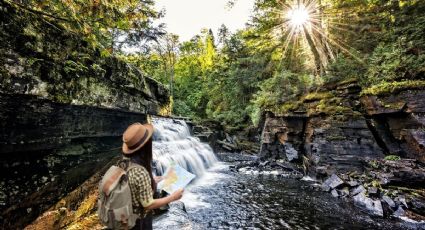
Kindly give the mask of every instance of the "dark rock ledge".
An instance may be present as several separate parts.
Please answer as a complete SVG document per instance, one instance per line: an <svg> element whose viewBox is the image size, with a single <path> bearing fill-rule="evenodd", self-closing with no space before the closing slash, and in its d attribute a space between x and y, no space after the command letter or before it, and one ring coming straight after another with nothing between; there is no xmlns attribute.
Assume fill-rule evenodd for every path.
<svg viewBox="0 0 425 230"><path fill-rule="evenodd" d="M322 185L322 190L330 193L335 197L352 200L354 204L364 211L373 216L393 218L410 219L415 228L421 229L425 229L425 183L425 167L420 163L414 160L369 160L367 170L363 173L354 172L334 174L325 180Z"/></svg>

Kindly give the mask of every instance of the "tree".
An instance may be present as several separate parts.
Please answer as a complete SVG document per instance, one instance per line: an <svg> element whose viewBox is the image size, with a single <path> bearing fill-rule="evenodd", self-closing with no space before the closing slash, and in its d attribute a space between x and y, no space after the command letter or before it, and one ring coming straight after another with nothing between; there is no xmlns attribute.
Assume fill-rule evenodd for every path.
<svg viewBox="0 0 425 230"><path fill-rule="evenodd" d="M98 47L110 53L120 48L123 44L134 45L146 40L155 38L162 33L162 25L155 27L152 21L162 16L162 12L157 12L154 8L154 0L95 0L91 1L69 0L53 0L49 1L45 0L5 0L9 3L33 13L41 15L48 20L52 20L69 31L82 35L84 39L94 46Z"/></svg>
<svg viewBox="0 0 425 230"><path fill-rule="evenodd" d="M173 89L174 74L175 70L175 65L177 60L178 52L179 39L178 35L172 34L166 34L166 35L157 40L154 46L154 49L159 56L161 57L164 70L163 72L165 76L163 79L169 79L169 84L170 94L172 98L174 94Z"/></svg>

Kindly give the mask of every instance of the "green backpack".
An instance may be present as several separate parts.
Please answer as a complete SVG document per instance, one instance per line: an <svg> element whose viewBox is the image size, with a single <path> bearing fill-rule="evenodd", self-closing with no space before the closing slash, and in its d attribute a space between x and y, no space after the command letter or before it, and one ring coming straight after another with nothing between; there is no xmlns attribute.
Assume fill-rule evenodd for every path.
<svg viewBox="0 0 425 230"><path fill-rule="evenodd" d="M126 170L117 166L111 166L104 175L99 185L98 214L100 221L110 229L129 229L135 226L136 221L139 216L133 213L132 200L131 193L127 173L130 169L138 167L143 167L137 164L131 163Z"/></svg>

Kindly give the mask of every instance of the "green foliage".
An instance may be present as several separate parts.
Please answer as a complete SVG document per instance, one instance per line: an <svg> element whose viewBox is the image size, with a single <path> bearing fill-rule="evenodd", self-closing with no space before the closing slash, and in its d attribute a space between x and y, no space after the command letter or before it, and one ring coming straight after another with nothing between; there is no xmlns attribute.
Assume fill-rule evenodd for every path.
<svg viewBox="0 0 425 230"><path fill-rule="evenodd" d="M350 79L357 79L361 76L366 72L366 69L364 64L343 55L339 55L328 67L327 73L323 76L323 80L326 85L326 83L330 83L341 82Z"/></svg>
<svg viewBox="0 0 425 230"><path fill-rule="evenodd" d="M107 52L112 52L121 45L116 38L119 36L126 38L124 42L128 44L134 44L147 39L157 36L160 32L160 28L153 26L153 20L161 17L161 13L154 10L154 1L150 0L137 1L135 0L96 0L92 1L70 0L65 1L61 0L54 0L50 1L44 0L28 0L21 4L20 1L15 1L7 0L7 2L31 13L39 15L43 17L48 21L52 21L61 26L67 30L80 35L90 44L94 47L100 47L105 56ZM34 33L29 28L25 31L28 33Z"/></svg>
<svg viewBox="0 0 425 230"><path fill-rule="evenodd" d="M276 74L271 78L264 81L260 84L260 90L255 94L254 98L253 103L260 108L267 110L278 111L278 107L288 101L292 101L296 99L304 93L306 93L308 88L312 83L312 77L308 75L301 75L287 71L283 71L283 72ZM294 108L293 105L289 107Z"/></svg>
<svg viewBox="0 0 425 230"><path fill-rule="evenodd" d="M64 64L64 69L63 69L67 74L76 73L78 77L78 72L83 72L88 70L88 68L83 64L79 62L77 62L70 60L66 60Z"/></svg>
<svg viewBox="0 0 425 230"><path fill-rule="evenodd" d="M387 82L423 79L425 75L425 42L423 38L425 35L425 16L423 12L425 9L425 2L421 1L405 1L405 3L395 7L392 16L393 19L388 30L382 33L383 39L373 52L370 58L367 73L363 76L361 81L364 86L371 86Z"/></svg>

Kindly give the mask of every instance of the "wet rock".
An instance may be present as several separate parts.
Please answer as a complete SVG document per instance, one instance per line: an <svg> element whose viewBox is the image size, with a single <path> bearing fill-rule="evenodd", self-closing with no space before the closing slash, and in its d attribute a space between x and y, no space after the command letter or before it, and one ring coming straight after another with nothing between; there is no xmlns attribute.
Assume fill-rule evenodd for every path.
<svg viewBox="0 0 425 230"><path fill-rule="evenodd" d="M405 212L403 208L400 206L398 208L393 214L394 217L400 217L405 216Z"/></svg>
<svg viewBox="0 0 425 230"><path fill-rule="evenodd" d="M279 224L285 229L292 229L289 224L284 221L283 219L279 219Z"/></svg>
<svg viewBox="0 0 425 230"><path fill-rule="evenodd" d="M351 195L354 196L360 193L364 193L366 190L363 185L361 185L355 188L355 189L351 191Z"/></svg>
<svg viewBox="0 0 425 230"><path fill-rule="evenodd" d="M234 150L239 150L238 146L234 144L226 142L227 141L223 141L217 140L217 143L223 148L226 150L230 151L231 152L236 151Z"/></svg>
<svg viewBox="0 0 425 230"><path fill-rule="evenodd" d="M288 171L297 171L297 170L293 165L289 163L283 162L282 163L276 162L276 165L283 169L283 170Z"/></svg>
<svg viewBox="0 0 425 230"><path fill-rule="evenodd" d="M385 195L382 197L383 202L384 200L386 204L387 203L391 208L395 208L396 206L395 202L389 197Z"/></svg>
<svg viewBox="0 0 425 230"><path fill-rule="evenodd" d="M289 144L285 144L285 153L288 160L290 162L294 161L299 159L298 151L294 149L294 146L293 148L292 144L287 143Z"/></svg>
<svg viewBox="0 0 425 230"><path fill-rule="evenodd" d="M344 189L339 190L339 192L341 195L341 196L345 197L349 196L350 192L349 193L349 188L347 187L342 188Z"/></svg>
<svg viewBox="0 0 425 230"><path fill-rule="evenodd" d="M341 174L339 175L343 181L348 181L350 179L349 176L350 175L345 174Z"/></svg>
<svg viewBox="0 0 425 230"><path fill-rule="evenodd" d="M388 203L381 199L382 209L383 207L383 212L385 217L390 217L393 213L394 212L393 207L392 209Z"/></svg>
<svg viewBox="0 0 425 230"><path fill-rule="evenodd" d="M174 202L170 203L170 208L168 211L161 215L154 217L153 222L153 229L169 230L170 229L192 229L193 225L187 213L186 212L184 203L179 201Z"/></svg>
<svg viewBox="0 0 425 230"><path fill-rule="evenodd" d="M425 215L425 200L420 199L416 198L413 198L411 201L411 209L415 212L422 215Z"/></svg>
<svg viewBox="0 0 425 230"><path fill-rule="evenodd" d="M360 182L351 180L346 183L352 187L358 186L360 184L358 183Z"/></svg>
<svg viewBox="0 0 425 230"><path fill-rule="evenodd" d="M329 168L325 166L318 166L320 167L316 167L315 170L316 174L322 176L326 176L332 174L330 170L331 169L327 169Z"/></svg>
<svg viewBox="0 0 425 230"><path fill-rule="evenodd" d="M327 186L333 189L343 184L344 182L335 174L334 173L331 177L324 181L326 182L322 183L326 186Z"/></svg>
<svg viewBox="0 0 425 230"><path fill-rule="evenodd" d="M332 189L331 188L330 186L326 184L322 184L321 187L322 190L326 192L328 192Z"/></svg>
<svg viewBox="0 0 425 230"><path fill-rule="evenodd" d="M377 196L379 192L378 188L374 187L369 187L368 190L368 194L371 196Z"/></svg>
<svg viewBox="0 0 425 230"><path fill-rule="evenodd" d="M362 192L353 197L354 201L354 204L362 209L368 213L372 215L383 217L383 210L381 202L378 200L374 200L370 198L366 197L365 193L363 192Z"/></svg>
<svg viewBox="0 0 425 230"><path fill-rule="evenodd" d="M397 196L394 201L396 201L394 202L398 205L402 205L406 208L408 208L408 206L406 200L404 196Z"/></svg>
<svg viewBox="0 0 425 230"><path fill-rule="evenodd" d="M334 188L331 192L331 193L333 197L337 197L340 195L338 193Z"/></svg>
<svg viewBox="0 0 425 230"><path fill-rule="evenodd" d="M265 161L260 163L259 164L260 167L264 167L269 164L271 163L269 161Z"/></svg>

